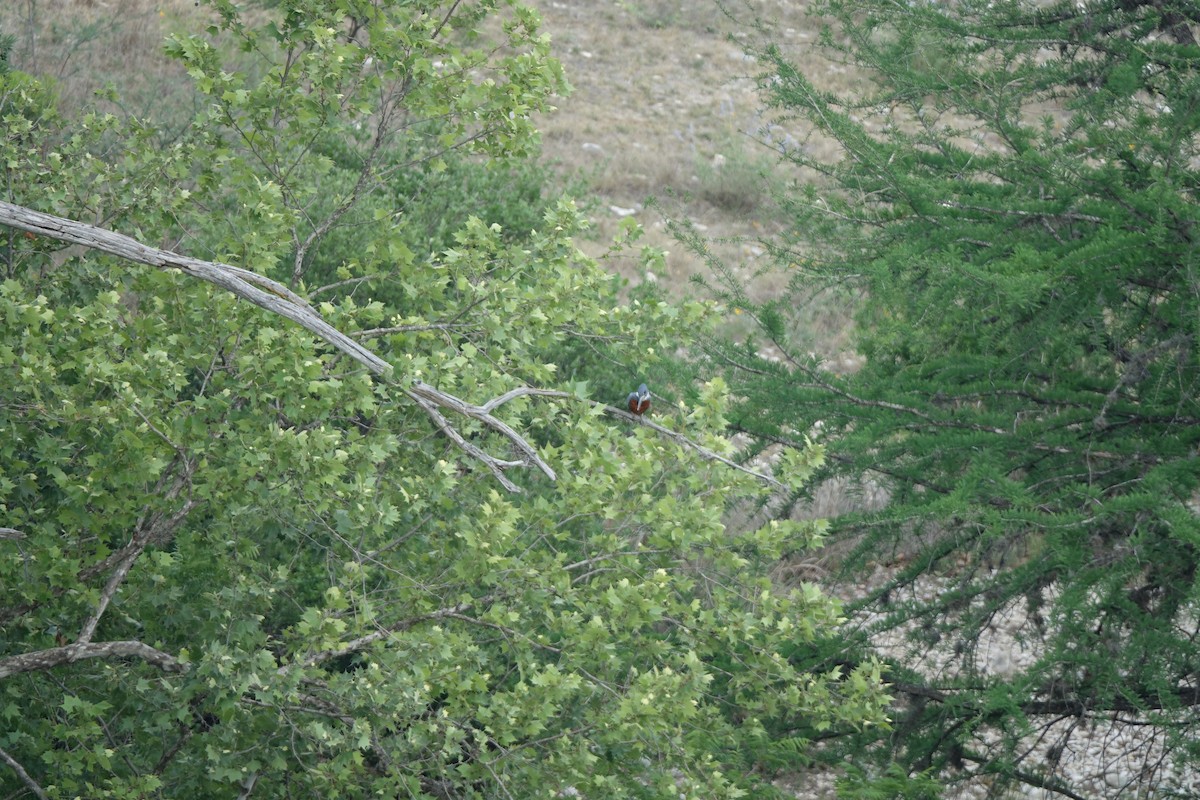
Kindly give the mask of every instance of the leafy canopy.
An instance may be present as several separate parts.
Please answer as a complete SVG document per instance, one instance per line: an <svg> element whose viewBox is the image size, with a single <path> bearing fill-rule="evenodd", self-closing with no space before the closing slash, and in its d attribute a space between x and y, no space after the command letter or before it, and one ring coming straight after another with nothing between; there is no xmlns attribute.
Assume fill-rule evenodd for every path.
<svg viewBox="0 0 1200 800"><path fill-rule="evenodd" d="M515 4L296 0L249 12L220 0L209 35L173 36L166 51L184 64L202 102L195 124L174 139L154 122L93 113L62 119L45 84L16 70L0 76L1 142L8 200L265 274L306 296L327 320L380 352L394 368L391 381L379 381L287 321L174 271L152 270L6 228L0 264L0 582L7 588L0 604L0 791L50 797L536 797L737 797L755 785L749 762L780 733L764 721L794 719L788 746L803 747L806 732L884 723L879 665L809 671L797 653L841 618L838 605L811 587L780 593L766 579L771 561L816 533L815 527L777 524L737 536L722 524L726 504L758 496L759 484L645 428L617 424L577 385L551 399L520 395L492 410L556 469L557 482L513 462L509 440L476 419L442 408L444 425L399 389L419 381L478 405L523 385L556 388L554 353L582 340L637 377L708 322L702 305L621 304L611 278L572 244L585 223L569 200L503 209L512 219L536 219L536 230L503 230L495 221L467 215L452 234L408 219L432 191L420 175L514 170L537 149L532 116L568 88L533 11ZM709 382L696 404L663 410L662 423L724 455L725 383ZM499 461L520 493L507 493L471 451ZM620 400L625 385L595 387L599 401ZM496 198L441 198L454 209Z"/></svg>

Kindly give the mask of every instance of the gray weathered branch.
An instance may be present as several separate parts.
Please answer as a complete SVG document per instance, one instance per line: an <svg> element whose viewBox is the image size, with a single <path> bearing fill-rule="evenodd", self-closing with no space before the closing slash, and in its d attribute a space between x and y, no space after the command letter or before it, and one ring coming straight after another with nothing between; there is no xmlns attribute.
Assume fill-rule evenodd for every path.
<svg viewBox="0 0 1200 800"><path fill-rule="evenodd" d="M0 680L20 673L47 670L60 665L88 659L133 658L144 661L166 672L178 673L185 671L185 665L173 656L136 640L77 643L7 657L0 660Z"/></svg>
<svg viewBox="0 0 1200 800"><path fill-rule="evenodd" d="M177 269L188 275L207 281L299 324L341 352L361 363L377 375L386 378L391 374L392 367L379 356L329 324L302 298L280 283L239 267L196 259L145 245L128 236L87 224L0 201L0 224L107 253L139 263L164 269ZM520 489L503 475L503 468L534 463L554 481L555 473L521 435L490 413L496 401L486 408L472 405L454 396L418 382L413 389L405 391L459 448L488 467L507 490L515 492ZM481 421L506 436L525 457L523 461L502 461L467 442L438 410L439 406Z"/></svg>
<svg viewBox="0 0 1200 800"><path fill-rule="evenodd" d="M70 242L139 263L163 269L175 269L218 286L263 308L289 319L315 334L333 347L361 363L377 375L388 375L392 367L375 353L359 344L329 324L302 298L280 283L248 270L221 263L205 261L148 246L128 236L80 222L36 211L0 200L0 224L61 241Z"/></svg>
<svg viewBox="0 0 1200 800"><path fill-rule="evenodd" d="M40 800L49 800L48 796L42 788L28 773L19 762L18 762L8 753L4 749L0 748L0 760L7 764L17 775L30 791Z"/></svg>
<svg viewBox="0 0 1200 800"><path fill-rule="evenodd" d="M417 380L405 393L421 406L450 438L461 448L484 463L510 492L520 492L519 488L505 477L502 470L507 467L521 465L535 465L552 480L556 480L556 473L529 442L503 421L492 415L492 411L501 404L519 396L530 395L556 395L560 393L522 387L512 390L482 406L473 405ZM502 461L491 456L463 439L449 424L435 406L449 409L460 415L479 421L505 436L525 457L519 461Z"/></svg>
<svg viewBox="0 0 1200 800"><path fill-rule="evenodd" d="M611 406L603 405L604 411L612 416L645 426L685 447L692 449L702 458L707 461L715 461L751 476L777 489L787 489L785 485L773 477L747 468L717 453L682 434L653 422L643 416L636 415L626 410Z"/></svg>
<svg viewBox="0 0 1200 800"><path fill-rule="evenodd" d="M83 223L0 201L0 224L96 250L160 269L175 269L225 289L242 298L293 321L386 380L393 369L384 359L329 324L303 299L282 284L251 271L226 264L205 261L145 245L128 236ZM554 481L557 474L522 435L492 414L497 407L521 395L572 399L569 393L521 387L510 391L482 405L475 405L419 381L401 390L430 416L439 429L470 457L483 463L510 493L521 489L503 474L505 469L516 466L535 466ZM439 409L446 409L484 424L506 437L523 457L519 460L500 460L466 440ZM610 415L646 426L696 451L705 459L718 461L777 487L783 487L776 479L750 470L669 429L615 407L603 406ZM0 528L0 538L13 538L17 532ZM377 329L356 334L363 338L389 330Z"/></svg>

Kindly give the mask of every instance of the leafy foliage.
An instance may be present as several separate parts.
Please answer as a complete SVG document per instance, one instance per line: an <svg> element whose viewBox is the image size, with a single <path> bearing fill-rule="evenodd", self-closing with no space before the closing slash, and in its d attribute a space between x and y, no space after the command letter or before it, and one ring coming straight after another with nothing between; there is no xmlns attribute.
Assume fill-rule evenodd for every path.
<svg viewBox="0 0 1200 800"><path fill-rule="evenodd" d="M786 154L810 179L783 199L795 229L770 245L789 281L783 295L755 305L731 276L717 291L758 320L757 342L713 344L709 351L744 400L731 415L731 424L767 443L801 446L799 432L820 430L834 455L825 473L887 488L886 508L844 516L833 527L849 569L891 564L890 578L855 609L870 621L863 636L911 642L892 651L911 705L899 740L883 751L906 765L1090 795L1096 789L1068 783L1061 769L1084 719L1134 730L1149 760L1138 790L1170 791L1194 773L1200 665L1195 647L1200 530L1196 449L1200 441L1200 288L1196 245L1200 68L1195 6L1173 2L1019 2L889 3L832 1L823 41L832 58L866 71L862 96L837 97L794 68L780 43L762 47L763 88L779 113L807 123L810 140ZM854 299L863 370L840 378L821 368L798 325L798 312L821 289ZM986 657L996 625L1011 626L1029 657L995 673ZM837 160L818 159L817 140L838 144ZM760 357L763 344L780 357Z"/></svg>
<svg viewBox="0 0 1200 800"><path fill-rule="evenodd" d="M420 176L504 169L535 151L532 115L567 86L531 11L516 5L295 0L243 16L231 2L215 0L219 22L206 36L175 37L168 46L209 102L189 133L165 148L151 122L96 115L62 121L38 81L15 71L0 77L8 200L275 276L308 295L329 321L374 346L394 367L391 381L377 380L285 321L171 271L148 271L10 229L0 292L0 581L7 589L0 607L0 789L53 797L530 797L738 797L757 783L743 756L773 737L761 721L787 714L833 731L885 723L879 664L818 672L783 657L840 621L840 606L814 589L777 592L766 573L778 553L799 545L794 525L735 535L722 524L726 504L759 496L758 484L640 426L628 431L586 397L516 397L495 410L557 470L557 481L509 465L520 494L509 494L401 389L419 380L479 404L522 386L554 387L563 342L588 336L644 368L708 323L703 305L620 304L610 278L572 244L585 223L568 199L548 204L529 233L468 216L454 232L416 230L395 214L421 190ZM724 455L726 384L715 379L669 424ZM472 447L506 461L509 440L467 416L449 422ZM484 26L494 12L504 38L489 47ZM597 388L601 400L620 400L624 386ZM519 219L542 200L507 207Z"/></svg>

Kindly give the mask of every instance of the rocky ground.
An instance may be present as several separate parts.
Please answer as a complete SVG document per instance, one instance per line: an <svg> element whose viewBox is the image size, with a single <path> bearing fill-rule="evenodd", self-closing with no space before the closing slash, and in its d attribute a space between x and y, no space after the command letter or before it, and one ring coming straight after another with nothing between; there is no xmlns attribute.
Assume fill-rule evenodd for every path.
<svg viewBox="0 0 1200 800"><path fill-rule="evenodd" d="M1031 720L1032 730L1020 734L1022 746L1030 754L1026 769L1048 768L1048 772L1086 798L1165 798L1200 797L1200 776L1178 769L1164 753L1161 727L1144 725L1138 715L1113 715L1103 719L1051 718ZM1013 604L996 616L976 647L973 667L985 675L1006 677L1033 664L1039 653L1040 634L1023 601ZM961 665L952 641L946 640L933 647L920 645L926 675L934 679L956 675ZM906 630L896 630L875 639L882 652L913 658L913 643L905 639ZM952 579L928 577L917 583L912 592L915 599L929 602L951 587ZM983 800L995 797L987 780L978 778L961 786L948 797L957 800ZM1027 786L999 797L1035 800L1061 800L1063 795L1044 789ZM845 592L846 597L861 596L870 587L891 579L896 567L881 566L862 588ZM977 737L976 750L987 753L1003 735L1019 732L982 729ZM880 619L877 614L867 614L849 624L871 626ZM810 792L799 796L815 799L833 796Z"/></svg>

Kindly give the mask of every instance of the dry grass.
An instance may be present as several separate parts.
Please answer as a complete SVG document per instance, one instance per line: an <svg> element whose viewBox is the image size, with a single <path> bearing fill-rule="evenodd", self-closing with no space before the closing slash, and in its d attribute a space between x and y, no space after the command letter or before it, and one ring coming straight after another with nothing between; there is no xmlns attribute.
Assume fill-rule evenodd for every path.
<svg viewBox="0 0 1200 800"><path fill-rule="evenodd" d="M830 88L845 88L850 78L839 66L816 61L814 22L805 15L806 3L793 0L732 0L736 22L712 0L622 0L584 3L561 0L530 0L542 14L576 91L540 121L546 157L565 176L583 176L593 197L594 239L581 244L596 255L603 254L621 216L633 211L648 231L646 243L669 251L666 269L655 277L677 296L688 292L688 278L707 273L701 259L678 244L666 229L663 213L692 219L712 242L711 252L746 277L763 265L761 250L751 240L778 231L783 225L770 193L799 177L785 170L771 151L759 141L771 120L763 116L754 78L760 67L745 55L742 44L756 35L750 23L756 15L777 25L777 41L807 70L828 76ZM190 106L194 98L179 66L163 58L162 43L167 33L200 31L211 22L211 12L189 0L14 0L0 4L0 30L18 36L13 61L20 68L56 78L65 111L81 107L109 83L120 88L120 101L108 109L141 116ZM803 332L814 350L836 361L845 361L847 320L841 304L824 310L818 297L809 320L818 328ZM766 276L755 281L754 294L764 299L778 292L783 278ZM644 279L631 259L609 265L634 282ZM807 132L775 127L770 137L803 139ZM650 196L659 199L656 207L645 205Z"/></svg>
<svg viewBox="0 0 1200 800"><path fill-rule="evenodd" d="M808 73L828 76L828 88L848 89L854 77L839 66L823 61L812 46L818 34L804 2L765 0L732 3L735 21L712 1L695 3L684 0L628 0L612 3L579 3L562 0L532 0L542 14L575 90L540 122L546 156L565 174L583 174L597 199L594 216L595 240L583 247L599 256L623 215L632 209L648 231L647 243L669 251L665 274L654 276L676 295L689 292L688 278L709 273L702 259L677 243L667 229L663 213L693 220L711 241L711 252L747 279L764 266L762 250L753 240L780 230L785 223L772 201L772 192L804 177L787 170L761 139L805 141L809 150L832 146L812 140L806 130L777 125L763 111L755 80L760 65L746 55L744 45L757 36L750 23L757 15L777 26L778 41ZM806 323L817 327L801 332L813 350L838 363L849 363L847 305L816 297ZM786 277L766 275L754 279L751 292L760 300L777 295ZM634 284L644 278L632 262L611 265Z"/></svg>
<svg viewBox="0 0 1200 800"><path fill-rule="evenodd" d="M11 62L20 69L55 79L63 109L68 113L85 105L109 84L120 88L120 101L110 109L141 116L164 109L178 109L191 103L191 92L183 69L163 56L163 41L169 31L202 29L201 11L185 0L13 0L0 4L0 31L17 36Z"/></svg>
<svg viewBox="0 0 1200 800"><path fill-rule="evenodd" d="M649 233L644 242L669 252L666 264L654 278L676 297L693 292L688 280L695 275L710 277L702 259L678 243L667 230L666 215L691 220L710 242L710 252L727 264L738 278L752 280L752 294L761 300L777 295L787 276L759 272L767 261L755 239L780 231L786 223L773 203L772 193L804 177L787 170L761 139L804 141L809 152L830 146L810 139L807 131L776 125L765 115L754 82L760 66L744 54L744 45L757 35L750 23L758 16L776 25L775 40L807 73L825 75L829 89L849 89L853 76L842 67L817 60L815 22L806 15L806 2L793 0L730 0L736 21L712 0L618 0L609 3L530 0L539 10L575 90L541 121L545 156L569 182L583 176L594 220L593 237L580 245L597 256L604 254L622 216L634 213ZM109 85L119 87L120 99L101 100L108 110L142 116L180 110L181 121L195 99L180 67L163 56L162 41L169 32L198 32L213 21L211 11L188 0L14 0L0 4L0 31L17 35L12 61L19 68L55 78L65 112L80 108ZM853 366L846 303L817 294L805 312L800 334L808 347L842 370ZM610 260L607 265L635 283L645 279L634 259ZM748 326L729 309L732 332Z"/></svg>

